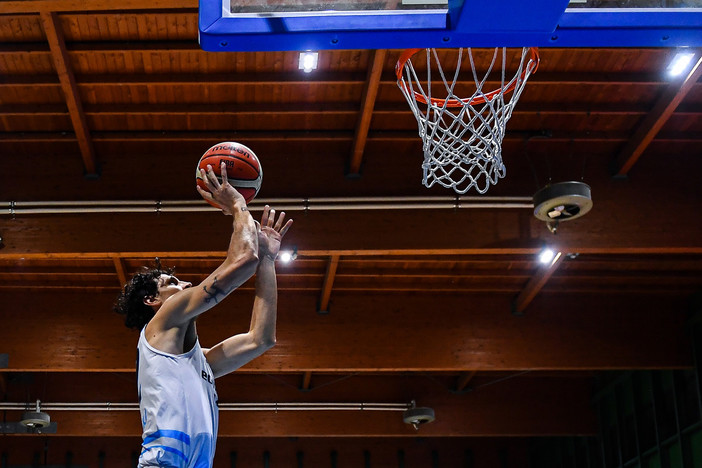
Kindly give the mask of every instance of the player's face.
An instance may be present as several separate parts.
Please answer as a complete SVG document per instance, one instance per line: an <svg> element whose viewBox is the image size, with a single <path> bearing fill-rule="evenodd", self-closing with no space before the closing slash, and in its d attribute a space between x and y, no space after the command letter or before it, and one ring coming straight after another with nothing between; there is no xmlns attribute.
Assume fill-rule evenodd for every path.
<svg viewBox="0 0 702 468"><path fill-rule="evenodd" d="M176 293L192 287L192 283L182 281L173 275L162 274L157 280L159 299L164 300Z"/></svg>

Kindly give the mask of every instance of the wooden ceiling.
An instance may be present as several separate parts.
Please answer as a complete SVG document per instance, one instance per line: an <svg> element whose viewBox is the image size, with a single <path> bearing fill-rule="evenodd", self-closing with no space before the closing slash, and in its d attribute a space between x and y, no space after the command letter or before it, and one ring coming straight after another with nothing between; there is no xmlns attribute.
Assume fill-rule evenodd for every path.
<svg viewBox="0 0 702 468"><path fill-rule="evenodd" d="M458 200L452 191L421 186L421 145L415 121L393 78L399 50L321 50L319 70L306 74L297 69L298 52L205 53L197 45L197 3L193 0L127 0L111 4L102 1L26 0L0 4L0 280L0 354L7 354L7 366L0 375L3 402L135 402L134 349L136 338L111 311L111 303L128 276L157 257L188 281L201 281L224 257L231 221L197 202L193 171L201 153L218 141L239 141L251 147L262 161L265 182L256 202L285 208L296 222L284 243L298 252L296 262L278 265L280 293L278 346L242 370L217 382L221 403L410 403L434 407L438 420L415 431L397 413L362 411L223 412L220 434L224 440L245 437L277 440L282 437L322 437L355 447L353 439L404 440L419 434L442 444L470 437L517 437L594 434L598 428L590 403L595 376L612 369L689 369L693 360L685 327L689 298L702 288L702 185L702 87L698 82L702 66L674 81L663 74L673 49L541 49L541 66L530 80L509 123L503 149L508 174L482 198L473 192ZM52 412L67 445L138 443L139 422L134 411ZM594 207L588 215L560 226L555 236L532 213L530 197L546 183L580 179L591 186ZM203 345L246 329L253 292L251 282L198 322ZM547 243L564 255L550 268L541 266L535 256ZM18 420L19 412L9 410L6 420ZM90 209L78 210L74 203L92 204Z"/></svg>

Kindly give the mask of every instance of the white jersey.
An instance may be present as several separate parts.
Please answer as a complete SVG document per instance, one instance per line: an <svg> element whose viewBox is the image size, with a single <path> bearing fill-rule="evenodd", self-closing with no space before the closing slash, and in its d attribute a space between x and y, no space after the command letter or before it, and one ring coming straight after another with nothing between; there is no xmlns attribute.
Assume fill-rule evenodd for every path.
<svg viewBox="0 0 702 468"><path fill-rule="evenodd" d="M187 353L176 355L157 350L148 343L142 329L138 344L137 381L143 432L142 451L139 458L139 467L211 468L213 463L218 423L217 393L215 389L213 373L198 342Z"/></svg>

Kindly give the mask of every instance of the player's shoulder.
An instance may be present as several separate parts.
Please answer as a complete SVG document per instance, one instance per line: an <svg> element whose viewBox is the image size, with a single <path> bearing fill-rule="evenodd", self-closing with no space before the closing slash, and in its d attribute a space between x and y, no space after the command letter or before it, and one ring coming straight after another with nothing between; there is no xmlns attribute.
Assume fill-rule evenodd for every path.
<svg viewBox="0 0 702 468"><path fill-rule="evenodd" d="M145 341L149 346L157 351L177 355L183 353L183 346L184 336L186 332L187 324L185 326L165 327L157 317L158 312L151 321L146 326L143 331Z"/></svg>

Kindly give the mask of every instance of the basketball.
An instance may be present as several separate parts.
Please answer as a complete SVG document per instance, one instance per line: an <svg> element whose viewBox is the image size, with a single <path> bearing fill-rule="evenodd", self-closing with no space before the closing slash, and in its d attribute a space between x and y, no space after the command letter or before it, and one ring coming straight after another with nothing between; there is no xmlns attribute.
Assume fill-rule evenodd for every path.
<svg viewBox="0 0 702 468"><path fill-rule="evenodd" d="M234 142L221 142L208 149L199 160L196 172L196 183L201 189L208 191L206 184L200 175L200 169L207 171L207 164L211 165L221 184L221 162L225 163L228 183L244 196L247 204L251 202L259 192L262 181L262 167L255 153L249 148L242 144ZM217 204L207 201L213 206L220 208Z"/></svg>

